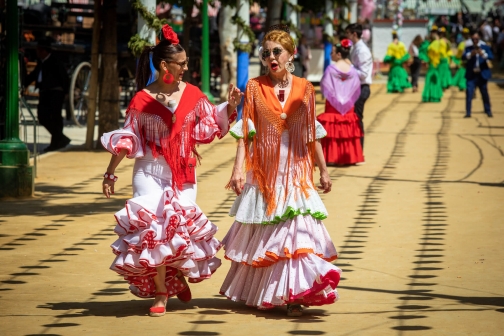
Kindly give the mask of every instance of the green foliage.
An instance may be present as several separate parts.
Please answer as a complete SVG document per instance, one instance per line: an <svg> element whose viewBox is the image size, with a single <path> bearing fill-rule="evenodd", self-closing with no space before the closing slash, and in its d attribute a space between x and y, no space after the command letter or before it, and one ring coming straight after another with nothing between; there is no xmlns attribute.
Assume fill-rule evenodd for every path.
<svg viewBox="0 0 504 336"><path fill-rule="evenodd" d="M142 38L137 34L133 35L128 43L128 46L135 57L139 57L143 50L146 46L151 46L151 43L147 40Z"/></svg>
<svg viewBox="0 0 504 336"><path fill-rule="evenodd" d="M236 14L230 19L232 23L237 25L240 32L241 30L241 35L234 39L233 42L236 51L239 50L250 53L252 51L252 47L255 40L255 35L250 26L251 25L246 24L244 20ZM249 42L245 44L240 42L240 38L244 35L248 36Z"/></svg>
<svg viewBox="0 0 504 336"><path fill-rule="evenodd" d="M288 26L291 32L295 33L296 36L295 43L297 46L297 43L300 39L302 35L301 31L293 23L290 19L286 20L282 20L281 24L284 24ZM302 11L303 7L299 5L296 5L292 4L287 0L283 0L283 3L287 6L291 8L297 14L298 14Z"/></svg>
<svg viewBox="0 0 504 336"><path fill-rule="evenodd" d="M163 19L160 20L156 15L149 12L146 7L142 4L140 0L132 0L131 2L132 6L142 17L145 21L147 26L157 32L161 31L163 25L167 23L167 20ZM148 41L140 37L139 34L135 34L135 35L131 37L130 41L128 42L128 46L132 52L135 57L139 57L145 46L153 45Z"/></svg>

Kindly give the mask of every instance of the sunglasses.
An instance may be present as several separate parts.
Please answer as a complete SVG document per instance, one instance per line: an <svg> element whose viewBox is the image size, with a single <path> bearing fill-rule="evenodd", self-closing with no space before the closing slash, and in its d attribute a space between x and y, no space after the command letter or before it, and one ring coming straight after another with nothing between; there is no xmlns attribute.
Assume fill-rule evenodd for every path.
<svg viewBox="0 0 504 336"><path fill-rule="evenodd" d="M178 65L182 68L183 68L188 65L189 61L189 58L187 58L187 59L181 62L171 61L169 60L165 62L169 63L173 63Z"/></svg>
<svg viewBox="0 0 504 336"><path fill-rule="evenodd" d="M270 57L271 53L276 57L280 55L283 51L283 49L276 47L271 50L263 50L262 53L262 59L265 60L265 59Z"/></svg>

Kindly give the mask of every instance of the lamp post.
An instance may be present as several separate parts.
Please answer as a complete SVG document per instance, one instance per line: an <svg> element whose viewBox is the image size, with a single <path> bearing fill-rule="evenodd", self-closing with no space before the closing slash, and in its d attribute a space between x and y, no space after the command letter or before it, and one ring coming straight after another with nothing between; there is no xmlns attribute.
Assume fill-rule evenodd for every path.
<svg viewBox="0 0 504 336"><path fill-rule="evenodd" d="M6 41L7 47L6 68L7 72L6 85L6 106L5 139L0 140L0 197L27 197L33 195L34 185L33 167L29 163L29 152L26 145L19 138L19 80L18 71L19 67L18 48L19 29L18 24L18 15L17 0L8 0L6 11Z"/></svg>
<svg viewBox="0 0 504 336"><path fill-rule="evenodd" d="M244 93L248 79L249 65L249 53L242 50L237 50L237 87ZM250 19L249 15L250 9L249 0L237 0L237 16L241 18L244 21L246 25L250 25ZM249 37L244 33L242 28L238 26L237 36L241 44L245 45L249 43ZM243 99L238 108L238 118L241 119L243 107Z"/></svg>
<svg viewBox="0 0 504 336"><path fill-rule="evenodd" d="M201 66L202 70L201 75L202 87L202 91L208 98L210 102L214 103L214 98L210 92L210 71L209 48L209 28L208 5L208 0L202 0L202 9L201 13L202 15L202 55Z"/></svg>
<svg viewBox="0 0 504 336"><path fill-rule="evenodd" d="M331 55L333 46L332 41L334 33L333 32L334 8L334 6L331 0L325 0L325 6L327 18L324 25L324 32L326 36L326 40L324 42L324 70L330 65L331 59Z"/></svg>

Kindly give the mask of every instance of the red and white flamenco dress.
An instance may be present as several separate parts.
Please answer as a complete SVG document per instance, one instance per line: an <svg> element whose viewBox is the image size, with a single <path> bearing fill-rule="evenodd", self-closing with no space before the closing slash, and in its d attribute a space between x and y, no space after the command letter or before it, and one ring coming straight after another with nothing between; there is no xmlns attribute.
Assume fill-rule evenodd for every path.
<svg viewBox="0 0 504 336"><path fill-rule="evenodd" d="M360 94L360 83L357 72L352 66L348 72L341 72L333 62L327 68L321 81L321 88L322 94L326 97L325 112L317 116L317 119L327 131L327 136L321 142L325 159L328 165L349 165L365 161L360 140L363 135L362 131L359 125L359 120L354 110L354 105Z"/></svg>
<svg viewBox="0 0 504 336"><path fill-rule="evenodd" d="M103 146L115 156L124 148L128 150L127 157L135 159L133 174L133 198L126 201L126 207L115 214L117 224L114 231L119 237L111 246L116 257L110 268L124 277L130 285L130 290L134 295L144 298L154 297L156 292L153 276L157 274L156 267L166 265L166 284L168 295L173 296L185 290L186 286L176 276L179 270L193 283L209 278L222 263L215 256L222 244L214 237L218 227L211 223L196 203L196 183L186 183L189 158L198 156L195 145L209 143L216 137L221 138L228 132L230 120L227 115L227 103L213 106L197 87L187 84L177 107L170 109L159 102L144 91L139 91L134 97L129 105L124 128L104 134L101 139ZM177 119L173 123L172 115Z"/></svg>
<svg viewBox="0 0 504 336"><path fill-rule="evenodd" d="M219 292L232 300L244 302L259 309L267 309L288 304L300 304L308 306L315 306L334 303L338 298L336 287L340 279L341 270L331 262L337 259L337 251L322 221L327 217L327 211L310 177L313 169L307 143L324 137L327 133L315 119L315 98L313 86L304 79L293 77L292 90L287 102L271 107L274 96L272 84L266 79L260 77L249 81L245 95L244 118L235 124L229 132L236 138L244 139L246 148L247 168L246 180L241 195L237 197L230 211L230 215L235 217L235 221L223 241L226 259L231 261L230 269ZM283 122L277 113L283 110L288 116ZM270 166L275 157L278 164Z"/></svg>

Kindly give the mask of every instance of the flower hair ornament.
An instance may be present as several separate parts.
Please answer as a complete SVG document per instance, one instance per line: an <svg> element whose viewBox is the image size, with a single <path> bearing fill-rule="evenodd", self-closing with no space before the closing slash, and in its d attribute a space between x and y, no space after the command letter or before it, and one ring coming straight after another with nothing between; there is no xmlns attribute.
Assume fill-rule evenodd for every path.
<svg viewBox="0 0 504 336"><path fill-rule="evenodd" d="M163 26L161 32L160 40L166 40L175 45L180 43L177 35L173 30L171 26L167 24L166 24L164 25Z"/></svg>
<svg viewBox="0 0 504 336"><path fill-rule="evenodd" d="M336 45L337 46L339 47L340 46L344 48L351 48L353 44L351 40L347 39L343 39L341 42Z"/></svg>

